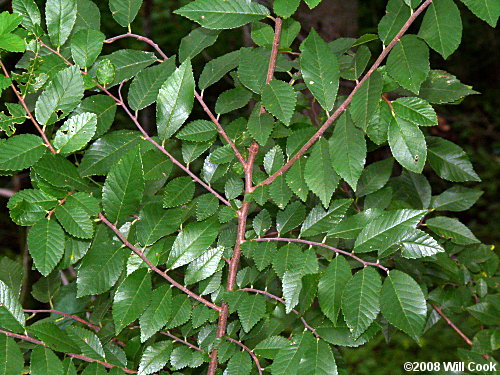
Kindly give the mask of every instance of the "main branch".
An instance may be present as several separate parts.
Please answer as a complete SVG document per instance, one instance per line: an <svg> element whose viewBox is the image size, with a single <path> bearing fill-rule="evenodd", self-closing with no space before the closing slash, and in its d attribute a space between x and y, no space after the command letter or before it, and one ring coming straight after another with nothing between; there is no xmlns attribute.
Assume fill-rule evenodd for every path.
<svg viewBox="0 0 500 375"><path fill-rule="evenodd" d="M287 163L276 172L257 185L254 189L261 186L270 184L279 176L285 173L298 159L304 155L307 151L324 133L341 114L347 109L353 98L356 92L360 89L363 84L381 64L392 49L399 41L404 34L417 18L432 2L432 0L426 0L420 7L415 10L394 38L387 47L385 47L375 62L355 87L343 103L326 121L318 130L293 157L288 160Z"/></svg>

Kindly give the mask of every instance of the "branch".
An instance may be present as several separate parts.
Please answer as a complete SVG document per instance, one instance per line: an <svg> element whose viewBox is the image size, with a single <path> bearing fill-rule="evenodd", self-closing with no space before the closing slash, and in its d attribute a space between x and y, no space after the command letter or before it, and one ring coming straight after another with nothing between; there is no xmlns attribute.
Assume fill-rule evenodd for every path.
<svg viewBox="0 0 500 375"><path fill-rule="evenodd" d="M49 149L52 154L56 154L56 151L51 144L45 133L31 113L25 102L23 97L17 89L12 79L10 85L18 99L25 111L27 115L35 126L37 130L41 136L45 144ZM0 59L0 64L5 76L8 78L10 78L9 74L5 66Z"/></svg>
<svg viewBox="0 0 500 375"><path fill-rule="evenodd" d="M473 344L471 340L445 315L439 307L433 304L430 304L433 308L446 322L468 345L472 346Z"/></svg>
<svg viewBox="0 0 500 375"><path fill-rule="evenodd" d="M169 337L176 341L181 343L189 347L194 350L200 351L204 351L202 349L174 335L167 331L159 331L158 333ZM131 326L128 328L133 329L138 329L141 327L137 326Z"/></svg>
<svg viewBox="0 0 500 375"><path fill-rule="evenodd" d="M102 361L82 355L74 353L64 353L65 355L88 362L96 362L109 369L116 367L129 374L136 374L137 371L126 368ZM2 330L0 332L10 337L19 339L30 342L34 344L43 346L48 347L44 342L34 339L26 335L22 335Z"/></svg>
<svg viewBox="0 0 500 375"><path fill-rule="evenodd" d="M387 273L389 273L389 269L376 262L367 262L350 252L332 247L323 243L315 242L301 239L287 238L282 238L277 237L273 238L258 238L251 240L260 242L269 241L292 242L306 244L312 246L317 246L325 248L330 250L336 253L342 254L350 257L356 260L365 266L370 266L377 267L383 270Z"/></svg>
<svg viewBox="0 0 500 375"><path fill-rule="evenodd" d="M15 193L15 191L3 188L0 188L0 196L6 197L8 198L12 197Z"/></svg>
<svg viewBox="0 0 500 375"><path fill-rule="evenodd" d="M245 291L264 295L277 301L282 303L282 304L286 305L286 303L284 299L266 291L250 288L243 288L238 290L243 291ZM307 322L301 315L297 310L293 309L291 311L299 317L303 324L306 329L311 331L314 335L316 338L320 338L315 329L308 324Z"/></svg>
<svg viewBox="0 0 500 375"><path fill-rule="evenodd" d="M122 34L108 39L103 42L109 44L114 42L117 40L129 37L134 38L140 41L142 41L148 44L154 48L163 59L164 60L168 60L168 57L155 42L148 38L143 36L131 33L125 33L127 34Z"/></svg>
<svg viewBox="0 0 500 375"><path fill-rule="evenodd" d="M281 37L282 19L278 17L275 20L275 28L273 42L272 49L268 66L268 70L266 78L266 84L269 84L272 80L274 75L279 46ZM263 105L261 105L260 114L262 114L266 111Z"/></svg>
<svg viewBox="0 0 500 375"><path fill-rule="evenodd" d="M259 360L252 350L251 350L245 345L241 342L237 340L227 337L226 339L231 342L235 343L235 344L240 346L243 350L247 351L254 361L257 367L259 374L262 375L262 371L263 369L261 368Z"/></svg>
<svg viewBox="0 0 500 375"><path fill-rule="evenodd" d="M113 230L113 231L121 241L144 261L148 266L152 270L161 276L165 279L171 284L192 298L219 312L223 309L215 304L196 294L170 277L167 273L154 266L150 260L145 256L143 252L130 243L123 235L114 224L113 224L101 213L99 213L98 218L104 223Z"/></svg>
<svg viewBox="0 0 500 375"><path fill-rule="evenodd" d="M79 322L99 332L100 328L100 327L89 322L75 315L69 314L59 311L53 309L39 310L24 309L24 312L27 313L37 314L38 313L47 313L60 315L74 320Z"/></svg>
<svg viewBox="0 0 500 375"><path fill-rule="evenodd" d="M381 64L385 58L416 19L432 2L432 0L426 0L410 17L387 47L385 47L375 62L368 71L354 88L350 94L342 104L326 121L314 135L293 157L289 159L287 163L276 172L265 180L258 184L254 189L258 187L270 184L279 176L286 172L299 158L303 156L308 149L317 141L332 124L347 108L351 102L355 93L358 91L363 84Z"/></svg>

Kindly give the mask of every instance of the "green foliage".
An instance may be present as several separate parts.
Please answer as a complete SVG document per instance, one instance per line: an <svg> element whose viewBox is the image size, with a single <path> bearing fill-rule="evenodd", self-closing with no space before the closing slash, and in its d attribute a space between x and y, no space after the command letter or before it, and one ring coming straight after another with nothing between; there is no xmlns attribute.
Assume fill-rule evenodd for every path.
<svg viewBox="0 0 500 375"><path fill-rule="evenodd" d="M343 357L365 345L401 339L424 342L430 329L445 315L464 325L473 342L469 350L459 349L457 358L492 359L498 346L498 256L455 216L480 201L483 192L471 186L436 184L437 177L455 183L481 181L462 147L436 135L441 104L454 104L477 92L446 71L430 69L429 47L447 59L458 47L463 32L460 11L453 0L389 0L376 34L325 42L318 29L297 37L306 27L293 18L301 1L259 2L255 1L194 0L173 11L176 23L185 18L199 23L189 34L175 40L167 58L161 43L139 35L141 0L110 0L108 10L88 0L46 0L40 10L32 0L14 0L12 13L0 13L0 48L19 60L0 77L0 89L19 99L0 114L0 174L22 176L31 186L16 192L6 204L14 224L28 227L25 268L10 258L0 258L0 374L73 375L180 373L269 374L348 374ZM491 25L496 26L499 10L494 0L462 0L466 8ZM248 26L248 35L257 46L238 48L226 41L241 32L224 30ZM114 37L101 27L101 9L104 24L113 19L128 32ZM406 22L414 23L420 13L422 20L418 36L402 30ZM23 311L27 296L50 310ZM159 3L170 38L171 8ZM322 1L305 0L311 10ZM151 49L137 50L144 41ZM45 319L39 319L42 312L52 313ZM137 45L124 38L138 38ZM37 280L31 289L25 282ZM282 22L281 34L274 30Z"/></svg>

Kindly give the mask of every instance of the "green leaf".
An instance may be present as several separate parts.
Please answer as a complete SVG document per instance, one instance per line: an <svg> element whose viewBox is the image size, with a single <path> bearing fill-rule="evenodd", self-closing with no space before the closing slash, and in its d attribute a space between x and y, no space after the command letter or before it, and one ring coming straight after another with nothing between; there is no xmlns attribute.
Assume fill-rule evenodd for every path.
<svg viewBox="0 0 500 375"><path fill-rule="evenodd" d="M142 160L139 149L137 149L127 154L116 164L112 168L103 186L103 207L108 219L112 222L124 221L133 213L137 210L138 205L140 204L145 186L144 183Z"/></svg>
<svg viewBox="0 0 500 375"><path fill-rule="evenodd" d="M0 337L0 375L18 375L22 374L24 365L24 360L20 350L16 343L13 339L2 334Z"/></svg>
<svg viewBox="0 0 500 375"><path fill-rule="evenodd" d="M183 214L181 210L177 209L166 210L155 202L152 202L145 205L141 211L137 225L136 230L137 239L141 245L146 246L153 244L163 237L173 233L178 229L182 222L182 218Z"/></svg>
<svg viewBox="0 0 500 375"><path fill-rule="evenodd" d="M403 209L399 210L387 211L370 222L366 226L357 237L354 249L354 251L359 253L364 252L369 252L377 250L381 253L394 244L406 237L408 230L414 228L428 211Z"/></svg>
<svg viewBox="0 0 500 375"><path fill-rule="evenodd" d="M193 198L195 187L193 180L190 177L185 176L181 177L178 177L172 180L166 185L164 193L163 203L163 207L167 208L180 206L189 202Z"/></svg>
<svg viewBox="0 0 500 375"><path fill-rule="evenodd" d="M4 282L12 291L14 295L19 296L21 291L22 286L22 282L24 275L24 271L22 267L19 263L12 260L6 257L2 257L0 260L0 280Z"/></svg>
<svg viewBox="0 0 500 375"><path fill-rule="evenodd" d="M324 315L333 322L336 322L341 306L341 298L348 281L351 279L351 268L346 260L343 256L336 256L330 263L326 269L321 275L318 287L318 295L319 305Z"/></svg>
<svg viewBox="0 0 500 375"><path fill-rule="evenodd" d="M306 375L338 375L337 368L334 356L328 344L324 341L320 340L316 340L311 346L304 356L304 361L300 365L298 373Z"/></svg>
<svg viewBox="0 0 500 375"><path fill-rule="evenodd" d="M252 92L241 86L235 88L224 91L217 99L215 107L215 111L218 115L228 113L237 109L241 108L246 105L252 96Z"/></svg>
<svg viewBox="0 0 500 375"><path fill-rule="evenodd" d="M330 148L328 143L324 138L320 138L313 147L310 157L307 160L304 172L304 176L306 183L312 192L316 194L320 199L324 207L328 207L333 194L339 182L339 177L335 172L332 166L333 165L329 150Z"/></svg>
<svg viewBox="0 0 500 375"><path fill-rule="evenodd" d="M378 26L378 33L381 39L385 45L389 44L401 29L405 23L409 18L411 14L410 8L401 0L389 0L386 9L386 14L382 18Z"/></svg>
<svg viewBox="0 0 500 375"><path fill-rule="evenodd" d="M461 41L462 35L462 24L459 10L453 0L434 0L427 9L420 28L419 35L429 46L442 55L445 59L457 49Z"/></svg>
<svg viewBox="0 0 500 375"><path fill-rule="evenodd" d="M251 294L240 292L244 295L238 305L237 311L242 325L245 332L249 332L253 327L256 324L264 317L266 308L266 301L264 296L259 294Z"/></svg>
<svg viewBox="0 0 500 375"><path fill-rule="evenodd" d="M252 226L255 232L258 236L261 236L265 234L270 228L272 224L272 220L269 213L266 209L262 209L253 219L252 224Z"/></svg>
<svg viewBox="0 0 500 375"><path fill-rule="evenodd" d="M179 49L179 58L180 62L184 62L187 58L192 59L196 56L206 48L214 44L218 37L220 31L209 30L202 28L197 28L192 31L186 36L182 38Z"/></svg>
<svg viewBox="0 0 500 375"><path fill-rule="evenodd" d="M104 58L97 63L96 68L96 72L95 70L97 80L101 85L106 86L110 85L115 79L116 73L116 66L112 63L110 59Z"/></svg>
<svg viewBox="0 0 500 375"><path fill-rule="evenodd" d="M416 340L418 340L423 331L427 315L427 308L425 298L419 285L408 275L398 270L392 270L387 276L383 284L380 296L380 300L384 302L381 305L381 311L388 322L407 333Z"/></svg>
<svg viewBox="0 0 500 375"><path fill-rule="evenodd" d="M138 318L147 308L151 301L152 288L151 283L151 277L148 269L140 268L128 276L120 285L116 291L113 301L113 318L115 325L116 334L120 333L126 326Z"/></svg>
<svg viewBox="0 0 500 375"><path fill-rule="evenodd" d="M192 308L192 304L189 298L186 294L177 294L172 300L171 307L172 305L172 311L170 315L170 318L165 328L168 329L174 328L187 322L191 317Z"/></svg>
<svg viewBox="0 0 500 375"><path fill-rule="evenodd" d="M12 170L16 171L31 167L34 164L39 160L46 151L46 147L41 137L30 134L19 134L8 139L4 142L0 143L0 170Z"/></svg>
<svg viewBox="0 0 500 375"><path fill-rule="evenodd" d="M78 170L81 176L102 175L106 175L114 164L115 164L126 154L136 147L140 140L139 132L124 130L119 130L111 132L96 140L89 148L86 152L78 168Z"/></svg>
<svg viewBox="0 0 500 375"><path fill-rule="evenodd" d="M429 64L429 52L427 47L416 35L404 35L391 51L387 60L387 73L403 87L415 93L418 93L421 85L426 79L430 69Z"/></svg>
<svg viewBox="0 0 500 375"><path fill-rule="evenodd" d="M105 38L104 34L97 30L87 29L81 29L75 32L71 38L71 52L74 62L82 69L92 66L95 61L101 52Z"/></svg>
<svg viewBox="0 0 500 375"><path fill-rule="evenodd" d="M303 236L310 237L322 233L328 232L332 225L339 222L343 217L347 209L352 203L352 199L334 199L332 202L328 210L324 210L319 204L311 210L302 225L300 235Z"/></svg>
<svg viewBox="0 0 500 375"><path fill-rule="evenodd" d="M224 251L224 247L216 247L208 250L199 257L195 259L187 266L184 281L186 285L194 284L211 276L221 268L220 264Z"/></svg>
<svg viewBox="0 0 500 375"><path fill-rule="evenodd" d="M42 275L47 276L54 268L62 257L64 252L65 235L63 230L59 224L54 220L44 219L33 225L28 234L28 247L36 268L39 270Z"/></svg>
<svg viewBox="0 0 500 375"><path fill-rule="evenodd" d="M197 198L196 203L196 220L200 221L204 220L215 214L219 206L219 201L217 197L211 193L207 193L202 195Z"/></svg>
<svg viewBox="0 0 500 375"><path fill-rule="evenodd" d="M273 116L267 113L260 113L260 106L255 105L254 109L251 114L248 121L247 126L248 131L253 138L262 146L266 144L273 130L275 122Z"/></svg>
<svg viewBox="0 0 500 375"><path fill-rule="evenodd" d="M202 120L196 120L189 123L179 131L176 137L180 139L192 142L205 142L213 139L217 132L217 129L215 125L212 121Z"/></svg>
<svg viewBox="0 0 500 375"><path fill-rule="evenodd" d="M402 256L406 258L415 259L430 256L444 251L444 249L438 244L436 240L424 232L417 230L415 230L413 234L401 241L400 245L401 245Z"/></svg>
<svg viewBox="0 0 500 375"><path fill-rule="evenodd" d="M53 141L53 145L61 154L67 154L83 149L92 138L97 128L97 116L93 113L83 113L72 117L65 122L57 131Z"/></svg>
<svg viewBox="0 0 500 375"><path fill-rule="evenodd" d="M72 325L68 327L67 326L66 331L68 335L80 348L82 354L94 359L99 360L104 360L105 354L102 344L100 340L96 334L85 328L74 325Z"/></svg>
<svg viewBox="0 0 500 375"><path fill-rule="evenodd" d="M365 162L367 150L365 138L363 132L355 126L347 112L340 117L335 126L332 136L329 141L330 151L333 169L355 190L359 179L362 173Z"/></svg>
<svg viewBox="0 0 500 375"><path fill-rule="evenodd" d="M190 61L186 60L164 83L159 91L157 102L157 119L158 135L163 139L169 138L178 130L188 117L193 107L195 82Z"/></svg>
<svg viewBox="0 0 500 375"><path fill-rule="evenodd" d="M498 19L500 15L500 5L497 1L493 0L461 0L469 9L473 13L478 17L483 20L487 22L491 27L496 27Z"/></svg>
<svg viewBox="0 0 500 375"><path fill-rule="evenodd" d="M346 55L342 56L339 60L340 64L340 77L349 80L359 80L360 76L365 70L370 60L371 56L371 52L369 48L364 45L360 45L354 56Z"/></svg>
<svg viewBox="0 0 500 375"><path fill-rule="evenodd" d="M405 168L416 173L421 173L425 164L427 157L427 147L424 135L419 128L415 124L398 117L393 117L389 126L388 133L388 141L394 158Z"/></svg>
<svg viewBox="0 0 500 375"><path fill-rule="evenodd" d="M201 90L204 90L210 86L216 83L221 79L229 72L234 69L238 66L239 62L240 51L233 51L210 61L205 65L201 74L199 78L198 85Z"/></svg>
<svg viewBox="0 0 500 375"><path fill-rule="evenodd" d="M280 146L276 146L269 150L266 154L263 162L264 168L267 174L271 175L276 172L282 167L284 163L284 159L283 152Z"/></svg>
<svg viewBox="0 0 500 375"><path fill-rule="evenodd" d="M310 333L306 331L303 333L295 336L292 344L287 346L279 351L270 367L271 373L273 375L296 375L302 359L307 352L314 344L315 340Z"/></svg>
<svg viewBox="0 0 500 375"><path fill-rule="evenodd" d="M392 102L393 109L396 116L420 126L431 126L438 125L438 121L436 113L430 104L424 100L414 97L402 97L404 98L399 98Z"/></svg>
<svg viewBox="0 0 500 375"><path fill-rule="evenodd" d="M80 348L72 340L66 333L65 331L58 326L55 322L48 320L41 320L27 327L28 334L33 334L46 344L53 350L63 352L80 353Z"/></svg>
<svg viewBox="0 0 500 375"><path fill-rule="evenodd" d="M367 329L377 316L380 310L379 297L381 286L380 276L374 268L366 267L356 273L346 285L342 297L342 310L347 324L351 331L354 338L357 339Z"/></svg>
<svg viewBox="0 0 500 375"><path fill-rule="evenodd" d="M57 203L57 199L47 194L40 190L28 189L24 189L17 193L9 199L7 206L10 211L10 216L13 222L19 225L26 226L32 225L44 218L47 213L50 209L54 208Z"/></svg>
<svg viewBox="0 0 500 375"><path fill-rule="evenodd" d="M282 336L269 336L256 345L254 349L255 354L262 357L270 359L274 359L279 350L286 348L289 344L288 340Z"/></svg>
<svg viewBox="0 0 500 375"><path fill-rule="evenodd" d="M79 206L73 205L64 204L57 207L55 213L57 219L68 233L78 238L85 239L92 238L93 232L93 227L92 222L88 213L84 209Z"/></svg>
<svg viewBox="0 0 500 375"><path fill-rule="evenodd" d="M453 187L445 191L439 195L434 197L432 201L431 207L439 211L463 211L467 210L475 204L477 200L481 197L483 193L481 190L473 189L468 188L460 186L453 186Z"/></svg>
<svg viewBox="0 0 500 375"><path fill-rule="evenodd" d="M285 312L290 313L295 306L299 303L299 299L300 293L302 289L302 280L301 282L302 275L302 271L298 270L292 271L286 271L282 278L282 282L283 296L285 300Z"/></svg>
<svg viewBox="0 0 500 375"><path fill-rule="evenodd" d="M167 363L171 353L173 347L172 342L168 341L161 341L157 342L150 346L148 346L142 355L141 360L139 366L138 374L144 375L149 374L162 370Z"/></svg>
<svg viewBox="0 0 500 375"><path fill-rule="evenodd" d="M84 92L82 76L77 66L71 66L58 72L39 97L36 103L35 110L35 116L38 122L42 125L49 125L63 118L79 104ZM58 115L59 111L63 114ZM66 3L71 3L71 0Z"/></svg>
<svg viewBox="0 0 500 375"><path fill-rule="evenodd" d="M296 94L292 86L283 81L273 80L262 89L262 103L267 110L286 125L289 125L296 105Z"/></svg>
<svg viewBox="0 0 500 375"><path fill-rule="evenodd" d="M306 162L304 158L300 158L291 167L286 174L286 182L287 184L293 192L295 194L304 202L306 201L309 191L305 178L304 173Z"/></svg>
<svg viewBox="0 0 500 375"><path fill-rule="evenodd" d="M300 3L300 0L275 0L273 5L274 9L274 13L275 13L279 16L284 18L288 18L293 15L296 11Z"/></svg>
<svg viewBox="0 0 500 375"><path fill-rule="evenodd" d="M332 110L338 90L339 74L340 74L337 56L333 53L328 44L318 35L314 29L312 29L308 36L302 43L300 47L301 51L300 60L301 70L305 84L324 110L328 112Z"/></svg>
<svg viewBox="0 0 500 375"><path fill-rule="evenodd" d="M22 25L28 30L32 32L35 30L36 25L41 26L41 17L39 9L34 0L12 0L12 10L17 13L23 15Z"/></svg>
<svg viewBox="0 0 500 375"><path fill-rule="evenodd" d="M172 288L167 284L165 284L152 291L151 296L151 303L140 317L141 342L144 342L161 329L168 321L170 317L172 308Z"/></svg>
<svg viewBox="0 0 500 375"><path fill-rule="evenodd" d="M382 76L378 71L374 71L370 77L365 81L353 97L350 107L350 111L351 117L357 127L366 131L369 122L373 117L379 107L379 102L382 94L383 82Z"/></svg>
<svg viewBox="0 0 500 375"><path fill-rule="evenodd" d="M441 70L431 70L426 80L422 84L419 94L420 97L432 103L440 104L447 103L452 103L458 101L466 96L473 94L477 94L477 92L473 90L471 86L464 85L453 75Z"/></svg>
<svg viewBox="0 0 500 375"><path fill-rule="evenodd" d="M173 244L172 249L168 256L167 267L170 269L174 269L189 263L206 252L208 248L215 240L218 234L219 224L213 219L206 220L206 221L191 223L184 228L176 238Z"/></svg>
<svg viewBox="0 0 500 375"><path fill-rule="evenodd" d="M447 140L437 137L428 137L427 142L428 140L429 161L432 168L441 178L454 182L477 181L481 181L480 177L475 172L472 165L469 160L467 155L461 147Z"/></svg>
<svg viewBox="0 0 500 375"><path fill-rule="evenodd" d="M82 375L107 375L107 371L106 370L103 366L96 362L93 362L88 365L82 373Z"/></svg>
<svg viewBox="0 0 500 375"><path fill-rule="evenodd" d="M26 45L24 39L17 35L18 34L6 33L8 34L0 35L0 49L2 49L6 51L15 52L24 52Z"/></svg>
<svg viewBox="0 0 500 375"><path fill-rule="evenodd" d="M110 10L113 17L117 23L124 27L128 27L136 17L139 10L142 4L142 0L109 0L109 6Z"/></svg>
<svg viewBox="0 0 500 375"><path fill-rule="evenodd" d="M262 271L268 266L272 263L274 258L277 253L277 244L270 241L263 242L259 242L245 241L242 245L243 254L247 257L253 259L256 267L260 271Z"/></svg>
<svg viewBox="0 0 500 375"><path fill-rule="evenodd" d="M369 121L365 131L368 136L375 144L379 145L383 145L387 141L387 137L388 127L392 117L392 110L386 102L382 100L379 103L377 110L374 115Z"/></svg>
<svg viewBox="0 0 500 375"><path fill-rule="evenodd" d="M480 242L468 228L457 219L453 218L445 217L436 217L426 221L427 227L439 236L440 236L446 239L450 239L450 241L459 245L468 245L480 243Z"/></svg>
<svg viewBox="0 0 500 375"><path fill-rule="evenodd" d="M356 195L360 197L364 196L379 190L380 189L385 186L390 177L392 173L394 158L388 158L383 160L373 163L369 165L364 169L360 178L357 186Z"/></svg>
<svg viewBox="0 0 500 375"><path fill-rule="evenodd" d="M22 332L24 329L26 323L23 309L19 301L18 296L14 294L7 284L0 280L0 327L16 332Z"/></svg>
<svg viewBox="0 0 500 375"><path fill-rule="evenodd" d="M160 64L145 69L138 73L132 82L128 94L128 101L131 108L136 111L145 108L156 101L160 88L167 79L175 70L175 58L170 58L170 59Z"/></svg>
<svg viewBox="0 0 500 375"><path fill-rule="evenodd" d="M63 188L67 187L82 190L87 190L88 188L84 179L79 174L75 165L70 162L70 161L59 154L52 154L46 153L33 167L33 169L38 175L40 177L54 186Z"/></svg>
<svg viewBox="0 0 500 375"><path fill-rule="evenodd" d="M305 206L300 203L296 201L288 205L284 211L279 210L276 216L276 227L277 231L281 234L289 232L299 226L303 221L306 215L306 211Z"/></svg>
<svg viewBox="0 0 500 375"><path fill-rule="evenodd" d="M261 5L251 1L235 2L228 2L224 0L196 0L173 12L200 24L200 25L209 29L229 29L236 28L251 22L259 20L269 15L268 9Z"/></svg>
<svg viewBox="0 0 500 375"><path fill-rule="evenodd" d="M74 115L88 112L96 114L97 120L96 131L93 138L96 138L101 136L108 131L114 121L116 110L116 103L110 96L98 94L85 98L73 112Z"/></svg>
<svg viewBox="0 0 500 375"><path fill-rule="evenodd" d="M30 374L35 375L63 375L63 369L62 364L58 357L48 348L42 346L38 346L34 348L31 354L30 367Z"/></svg>
<svg viewBox="0 0 500 375"><path fill-rule="evenodd" d="M121 49L103 57L100 61L109 60L115 68L114 76L108 87L120 84L124 80L132 78L145 68L157 61L157 59L154 53L130 49ZM94 67L91 72L94 70Z"/></svg>
<svg viewBox="0 0 500 375"><path fill-rule="evenodd" d="M275 203L280 209L284 209L290 200L292 196L292 192L288 186L283 175L279 175L272 183L269 188L269 193L272 199Z"/></svg>
<svg viewBox="0 0 500 375"><path fill-rule="evenodd" d="M92 245L83 259L78 270L77 281L77 297L81 297L86 295L99 294L103 293L113 286L121 275L125 262L129 255L127 251L122 248L122 243L117 241L112 240L106 228L102 225L97 227Z"/></svg>
<svg viewBox="0 0 500 375"><path fill-rule="evenodd" d="M77 15L74 30L85 29L89 28L90 29L100 30L101 18L100 10L94 2L90 0L77 0Z"/></svg>
<svg viewBox="0 0 500 375"><path fill-rule="evenodd" d="M72 30L76 20L77 6L76 0L47 0L45 8L45 14L48 33L51 41L54 46L58 48L63 45L69 36Z"/></svg>

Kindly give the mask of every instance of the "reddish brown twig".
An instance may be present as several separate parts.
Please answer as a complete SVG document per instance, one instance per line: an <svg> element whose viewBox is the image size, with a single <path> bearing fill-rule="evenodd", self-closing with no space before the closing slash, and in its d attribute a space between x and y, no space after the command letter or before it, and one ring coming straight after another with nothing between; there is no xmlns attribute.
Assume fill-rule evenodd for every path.
<svg viewBox="0 0 500 375"><path fill-rule="evenodd" d="M102 361L79 354L73 353L65 353L65 355L88 362L95 362L100 364L105 367L110 369L116 367L129 374L136 374L137 371L126 368ZM34 339L28 336L14 333L2 330L0 332L10 337L15 338L29 342L46 347L48 346L43 342L39 340Z"/></svg>
<svg viewBox="0 0 500 375"><path fill-rule="evenodd" d="M286 303L284 299L266 291L250 288L243 288L238 290L243 291L244 291L261 294L273 299L281 303L286 305ZM314 328L310 326L297 310L293 309L291 311L298 316L301 321L306 329L310 330L314 335L316 338L320 338L320 337Z"/></svg>
<svg viewBox="0 0 500 375"><path fill-rule="evenodd" d="M17 89L12 79L10 85L30 120L31 120L37 130L41 136L45 144L49 149L52 154L56 154L56 151L51 144L45 133L29 110L27 106L23 97ZM6 77L10 78L9 74L5 66L0 59L0 65Z"/></svg>
<svg viewBox="0 0 500 375"><path fill-rule="evenodd" d="M181 343L189 347L194 350L199 351L203 351L202 349L178 337L167 331L159 331L158 333L169 337L176 341ZM131 326L128 328L133 329L140 329L140 327L138 326Z"/></svg>
<svg viewBox="0 0 500 375"><path fill-rule="evenodd" d="M118 229L115 225L110 222L102 213L99 213L99 219L110 228L113 230L113 231L121 241L144 261L148 266L152 270L161 276L165 279L171 284L192 298L219 312L222 310L221 307L215 304L196 294L170 277L167 273L154 266L150 260L145 256L143 252L130 243Z"/></svg>
<svg viewBox="0 0 500 375"><path fill-rule="evenodd" d="M471 346L473 345L472 341L445 315L439 307L433 304L430 304L433 308L446 322L466 343Z"/></svg>
<svg viewBox="0 0 500 375"><path fill-rule="evenodd" d="M370 266L377 267L383 270L387 273L389 272L389 269L382 265L378 263L365 261L357 256L350 252L332 247L323 243L316 242L300 239L274 237L276 238L256 238L251 241L257 241L262 242L269 241L292 242L306 244L312 246L317 246L325 248L330 250L336 253L342 254L350 257L356 260L365 266Z"/></svg>
<svg viewBox="0 0 500 375"><path fill-rule="evenodd" d="M272 80L274 75L279 47L281 36L282 23L282 19L278 17L275 20L275 28L273 42L272 49L270 57L266 79L266 84L269 84ZM266 112L265 108L261 104L260 113L262 114Z"/></svg>
<svg viewBox="0 0 500 375"><path fill-rule="evenodd" d="M80 317L75 315L69 314L59 311L52 309L40 309L36 310L28 309L24 309L24 312L33 314L44 313L55 314L63 316L67 318L69 318L79 322L97 331L100 330L100 327L91 323Z"/></svg>
<svg viewBox="0 0 500 375"><path fill-rule="evenodd" d="M157 52L164 60L168 60L168 57L154 41L146 37L139 35L131 33L125 33L127 34L122 34L108 39L103 43L107 43L107 44L115 42L117 40L130 37L146 43L153 47Z"/></svg>
<svg viewBox="0 0 500 375"><path fill-rule="evenodd" d="M67 196L62 199L58 201L58 206L59 206L63 205L66 201L68 197L75 193L75 189L67 194ZM57 206L51 210L47 212L47 219L50 219L52 215L55 211L57 207Z"/></svg>
<svg viewBox="0 0 500 375"><path fill-rule="evenodd" d="M262 375L262 371L263 369L261 368L259 360L252 350L251 350L245 345L241 342L237 340L227 337L226 339L229 341L234 343L239 346L244 350L249 353L249 354L255 363L257 367L259 374Z"/></svg>
<svg viewBox="0 0 500 375"><path fill-rule="evenodd" d="M360 89L363 84L372 74L375 71L411 25L416 19L432 2L432 0L427 0L414 11L401 29L387 47L385 47L375 62L368 71L354 88L353 90L345 100L331 116L326 121L319 129L294 156L289 159L279 170L257 185L254 189L258 187L270 184L279 176L286 172L298 159L304 155L307 151L324 133L332 124L347 108L351 102L356 92Z"/></svg>

